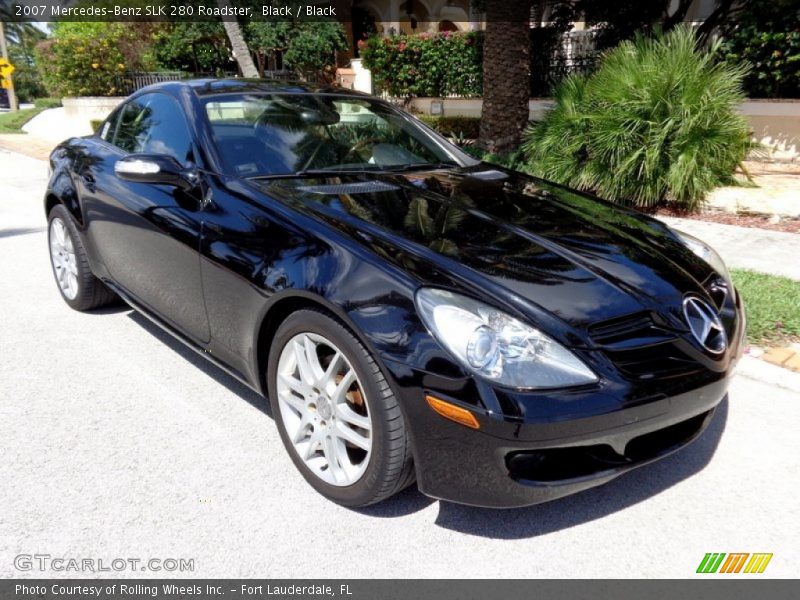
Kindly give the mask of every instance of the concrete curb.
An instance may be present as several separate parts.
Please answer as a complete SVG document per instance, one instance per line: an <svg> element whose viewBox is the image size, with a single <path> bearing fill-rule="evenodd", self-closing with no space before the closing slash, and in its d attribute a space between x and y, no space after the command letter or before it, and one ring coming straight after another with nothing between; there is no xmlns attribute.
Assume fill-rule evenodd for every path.
<svg viewBox="0 0 800 600"><path fill-rule="evenodd" d="M737 374L754 380L772 385L800 394L800 373L795 373L784 368L749 356L744 356L740 361L737 367Z"/></svg>

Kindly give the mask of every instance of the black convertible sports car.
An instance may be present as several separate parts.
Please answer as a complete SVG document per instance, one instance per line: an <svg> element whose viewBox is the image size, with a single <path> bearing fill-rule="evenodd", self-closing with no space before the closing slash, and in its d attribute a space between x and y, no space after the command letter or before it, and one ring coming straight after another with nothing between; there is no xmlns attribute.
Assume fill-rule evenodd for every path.
<svg viewBox="0 0 800 600"><path fill-rule="evenodd" d="M312 89L304 85L240 80L163 83L138 91L113 112L95 135L67 141L54 149L45 201L53 270L62 297L75 310L93 309L120 297L196 350L268 398L284 444L299 471L320 493L341 504L359 507L385 499L416 480L421 491L433 497L482 506L510 507L542 502L594 486L681 448L702 433L724 395L743 344L744 319L741 301L719 256L708 246L653 219L577 191L475 160L409 115L375 98L338 89Z"/></svg>

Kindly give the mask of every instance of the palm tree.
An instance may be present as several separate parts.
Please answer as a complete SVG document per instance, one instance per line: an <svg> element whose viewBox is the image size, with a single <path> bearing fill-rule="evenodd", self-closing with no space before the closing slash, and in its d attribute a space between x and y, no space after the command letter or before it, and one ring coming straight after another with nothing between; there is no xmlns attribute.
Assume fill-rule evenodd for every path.
<svg viewBox="0 0 800 600"><path fill-rule="evenodd" d="M483 63L484 90L479 139L480 146L492 152L503 152L514 149L519 145L522 132L528 122L529 112L528 106L530 83L529 41L531 0L486 0L486 28Z"/></svg>
<svg viewBox="0 0 800 600"><path fill-rule="evenodd" d="M233 17L223 18L223 24L227 35L230 41L234 57L238 64L243 76L249 78L257 78L259 75L244 37L240 24ZM217 5L224 11L231 9L228 0L216 0Z"/></svg>

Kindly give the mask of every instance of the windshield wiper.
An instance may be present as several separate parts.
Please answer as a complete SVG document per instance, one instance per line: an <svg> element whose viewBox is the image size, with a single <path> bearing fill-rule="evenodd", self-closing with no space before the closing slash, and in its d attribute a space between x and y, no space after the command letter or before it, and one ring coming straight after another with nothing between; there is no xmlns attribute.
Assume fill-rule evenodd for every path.
<svg viewBox="0 0 800 600"><path fill-rule="evenodd" d="M434 170L458 167L463 166L453 161L445 161L447 162L425 163L413 163L409 164L393 165L389 167L383 167L381 172L394 173L418 170Z"/></svg>
<svg viewBox="0 0 800 600"><path fill-rule="evenodd" d="M368 168L366 167L354 168L337 168L305 169L292 173L261 175L248 177L247 179L256 180L291 179L320 176L334 176L342 174L389 174L417 170L432 170L457 167L462 167L457 162L439 162L437 163L413 163L400 165L386 166L372 165Z"/></svg>
<svg viewBox="0 0 800 600"><path fill-rule="evenodd" d="M335 176L341 174L363 174L367 173L371 174L379 171L375 169L359 168L347 168L345 169L304 169L293 173L273 174L248 177L247 179L256 180L287 179L320 176Z"/></svg>

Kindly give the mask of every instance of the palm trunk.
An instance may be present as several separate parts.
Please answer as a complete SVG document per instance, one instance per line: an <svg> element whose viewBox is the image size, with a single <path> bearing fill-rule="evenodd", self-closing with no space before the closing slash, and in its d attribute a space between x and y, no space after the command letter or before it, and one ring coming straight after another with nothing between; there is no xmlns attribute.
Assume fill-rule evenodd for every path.
<svg viewBox="0 0 800 600"><path fill-rule="evenodd" d="M519 145L522 132L529 119L530 69L529 49L531 0L491 0L486 3L486 28L483 64L483 104L481 118L479 143L487 151L500 153L513 150Z"/></svg>
<svg viewBox="0 0 800 600"><path fill-rule="evenodd" d="M258 78L258 73L247 45L244 39L243 33L239 23L232 17L223 18L223 24L227 35L230 41L233 54L239 66L242 75L247 78ZM216 0L217 5L222 9L229 8L229 4L228 0Z"/></svg>

